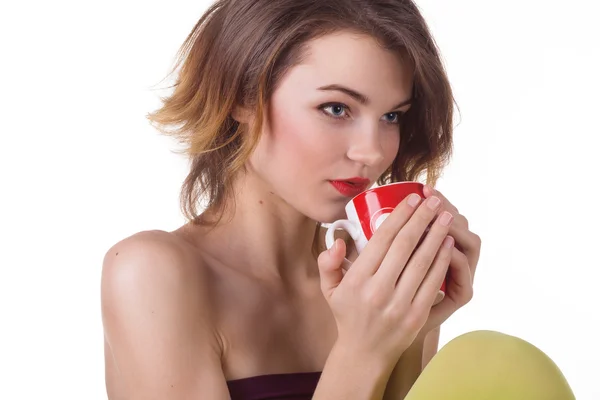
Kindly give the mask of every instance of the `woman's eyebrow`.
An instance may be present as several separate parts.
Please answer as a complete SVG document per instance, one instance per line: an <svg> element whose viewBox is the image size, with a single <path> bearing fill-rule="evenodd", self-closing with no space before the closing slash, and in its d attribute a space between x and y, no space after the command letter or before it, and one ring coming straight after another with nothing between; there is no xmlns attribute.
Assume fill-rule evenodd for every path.
<svg viewBox="0 0 600 400"><path fill-rule="evenodd" d="M343 93L353 98L360 103L364 105L369 104L370 100L367 95L362 94L355 90L344 86L339 84L333 84L324 86L318 88L318 90L325 91L338 91ZM399 104L392 108L393 109L399 108L412 103L412 98L403 101L399 103Z"/></svg>

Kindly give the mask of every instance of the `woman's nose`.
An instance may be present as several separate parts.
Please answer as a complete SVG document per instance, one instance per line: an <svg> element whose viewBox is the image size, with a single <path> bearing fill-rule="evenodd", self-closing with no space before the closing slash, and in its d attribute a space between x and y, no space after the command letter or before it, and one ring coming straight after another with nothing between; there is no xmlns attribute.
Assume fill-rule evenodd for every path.
<svg viewBox="0 0 600 400"><path fill-rule="evenodd" d="M380 134L377 127L372 127L368 129L361 129L361 131L353 133L354 136L347 153L347 157L353 161L371 167L376 165L384 159L384 152L382 147L382 143L380 139Z"/></svg>

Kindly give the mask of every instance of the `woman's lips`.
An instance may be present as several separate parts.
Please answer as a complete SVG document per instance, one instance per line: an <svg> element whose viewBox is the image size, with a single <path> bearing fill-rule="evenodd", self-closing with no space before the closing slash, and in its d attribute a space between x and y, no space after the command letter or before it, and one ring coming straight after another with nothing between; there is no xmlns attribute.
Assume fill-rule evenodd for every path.
<svg viewBox="0 0 600 400"><path fill-rule="evenodd" d="M365 180L360 181L356 180L334 180L330 182L335 189L341 194L346 197L353 197L357 195L366 190L369 186L369 181Z"/></svg>

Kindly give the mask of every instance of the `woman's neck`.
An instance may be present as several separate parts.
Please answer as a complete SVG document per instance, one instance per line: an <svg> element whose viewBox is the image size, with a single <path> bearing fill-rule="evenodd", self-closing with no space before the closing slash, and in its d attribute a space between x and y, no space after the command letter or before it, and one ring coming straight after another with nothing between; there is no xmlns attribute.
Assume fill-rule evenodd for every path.
<svg viewBox="0 0 600 400"><path fill-rule="evenodd" d="M271 191L257 178L251 174L246 174L234 183L233 197L226 205L222 220L214 227L206 228L201 245L212 256L222 262L250 273L268 279L282 279L291 281L317 275L315 259L312 249L318 223L303 215Z"/></svg>

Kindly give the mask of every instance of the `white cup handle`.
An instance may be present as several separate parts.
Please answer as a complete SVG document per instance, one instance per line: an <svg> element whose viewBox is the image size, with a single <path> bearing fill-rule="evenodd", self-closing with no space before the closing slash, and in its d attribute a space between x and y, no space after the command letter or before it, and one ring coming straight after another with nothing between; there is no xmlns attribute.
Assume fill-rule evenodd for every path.
<svg viewBox="0 0 600 400"><path fill-rule="evenodd" d="M345 219L334 221L328 228L325 237L326 246L328 250L334 245L335 241L334 232L338 229L342 229L349 233L352 239L356 242L360 236L360 228L355 222ZM344 257L345 262L343 268L348 269L352 263L348 259Z"/></svg>

